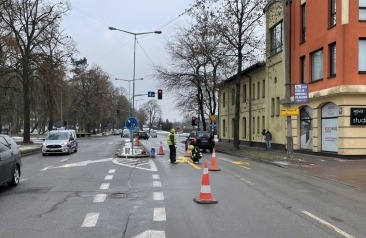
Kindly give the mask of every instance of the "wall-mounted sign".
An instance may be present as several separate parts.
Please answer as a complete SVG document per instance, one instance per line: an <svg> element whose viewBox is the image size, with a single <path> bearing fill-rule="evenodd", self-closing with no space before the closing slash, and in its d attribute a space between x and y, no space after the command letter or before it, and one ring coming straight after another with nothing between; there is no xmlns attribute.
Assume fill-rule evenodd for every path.
<svg viewBox="0 0 366 238"><path fill-rule="evenodd" d="M366 108L351 108L350 115L350 124L353 125L366 125Z"/></svg>
<svg viewBox="0 0 366 238"><path fill-rule="evenodd" d="M284 108L286 109L281 109L281 116L299 116L300 112L298 108Z"/></svg>
<svg viewBox="0 0 366 238"><path fill-rule="evenodd" d="M298 85L294 85L294 103L302 104L304 103L308 103L308 85L306 84L296 84Z"/></svg>

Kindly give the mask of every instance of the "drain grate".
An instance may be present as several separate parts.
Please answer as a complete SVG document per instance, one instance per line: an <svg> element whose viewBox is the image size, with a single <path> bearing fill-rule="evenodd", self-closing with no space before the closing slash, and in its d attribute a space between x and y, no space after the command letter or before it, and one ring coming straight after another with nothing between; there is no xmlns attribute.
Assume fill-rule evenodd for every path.
<svg viewBox="0 0 366 238"><path fill-rule="evenodd" d="M133 196L133 194L127 193L113 193L109 195L109 198L116 199L121 199L132 198Z"/></svg>

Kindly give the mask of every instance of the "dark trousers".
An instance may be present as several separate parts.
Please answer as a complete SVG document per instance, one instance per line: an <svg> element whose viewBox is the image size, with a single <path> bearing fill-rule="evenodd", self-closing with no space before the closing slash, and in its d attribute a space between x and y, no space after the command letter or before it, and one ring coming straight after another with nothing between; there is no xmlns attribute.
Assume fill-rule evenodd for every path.
<svg viewBox="0 0 366 238"><path fill-rule="evenodd" d="M170 153L170 160L171 162L175 162L176 160L176 149L175 145L169 145Z"/></svg>

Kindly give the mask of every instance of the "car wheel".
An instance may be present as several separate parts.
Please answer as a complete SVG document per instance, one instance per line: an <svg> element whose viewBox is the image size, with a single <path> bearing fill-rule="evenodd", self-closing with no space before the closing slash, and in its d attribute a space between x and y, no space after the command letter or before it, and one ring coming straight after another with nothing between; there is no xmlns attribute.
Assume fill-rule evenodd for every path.
<svg viewBox="0 0 366 238"><path fill-rule="evenodd" d="M14 187L18 185L20 180L20 171L18 166L16 164L13 174L12 181L11 181L7 184L12 187Z"/></svg>
<svg viewBox="0 0 366 238"><path fill-rule="evenodd" d="M78 147L75 147L74 152L76 153L78 149Z"/></svg>

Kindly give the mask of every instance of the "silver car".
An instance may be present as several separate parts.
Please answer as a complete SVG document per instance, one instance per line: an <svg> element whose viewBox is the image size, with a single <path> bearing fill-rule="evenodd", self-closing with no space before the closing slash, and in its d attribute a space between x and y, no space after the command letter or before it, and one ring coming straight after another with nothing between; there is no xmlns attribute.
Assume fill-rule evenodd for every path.
<svg viewBox="0 0 366 238"><path fill-rule="evenodd" d="M77 136L74 130L53 130L55 131L50 131L44 141L42 148L42 152L43 156L45 156L49 154L66 153L70 155L73 152L77 152L78 148Z"/></svg>
<svg viewBox="0 0 366 238"><path fill-rule="evenodd" d="M10 137L8 135L0 134L0 186L6 183L10 186L14 187L18 185L20 180L22 162L21 164L21 156L19 148L15 141Z"/></svg>

